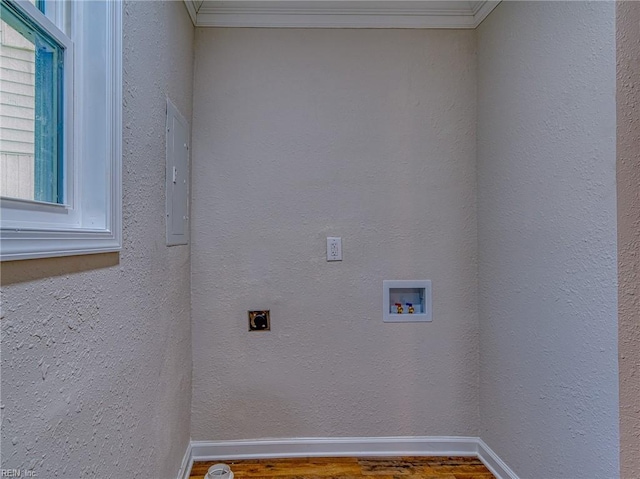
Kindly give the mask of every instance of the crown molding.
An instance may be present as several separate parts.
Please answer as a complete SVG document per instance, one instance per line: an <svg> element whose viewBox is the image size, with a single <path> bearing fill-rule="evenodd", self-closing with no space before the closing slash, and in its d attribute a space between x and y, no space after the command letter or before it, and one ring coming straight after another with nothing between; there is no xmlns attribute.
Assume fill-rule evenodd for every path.
<svg viewBox="0 0 640 479"><path fill-rule="evenodd" d="M433 28L456 29L472 29L477 27L500 2L483 0L479 1L383 0L284 0L266 0L256 1L234 0L221 1L211 0L184 0L194 25L198 27L247 27L280 28L407 28L428 29Z"/></svg>
<svg viewBox="0 0 640 479"><path fill-rule="evenodd" d="M197 6L202 2L199 2L195 0L184 0L184 3L188 13L195 27L196 25L197 27L197 11L199 7L197 9Z"/></svg>
<svg viewBox="0 0 640 479"><path fill-rule="evenodd" d="M501 0L495 1L476 1L476 7L474 11L474 16L475 24L473 28L477 28L484 20L497 6Z"/></svg>

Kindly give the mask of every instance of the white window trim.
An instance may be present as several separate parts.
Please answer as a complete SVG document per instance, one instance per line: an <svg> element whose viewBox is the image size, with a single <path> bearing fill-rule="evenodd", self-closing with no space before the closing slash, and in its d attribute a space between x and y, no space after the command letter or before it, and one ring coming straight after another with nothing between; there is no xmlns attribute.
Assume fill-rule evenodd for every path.
<svg viewBox="0 0 640 479"><path fill-rule="evenodd" d="M60 205L5 198L0 198L0 257L1 261L119 251L122 244L122 188L121 184L122 152L122 3L118 0L109 0L98 2L70 2L71 14L71 42L65 53L65 76L65 139L64 143L65 171L65 205ZM14 2L56 37L60 38L61 31L28 1L18 0ZM97 68L104 72L105 83L98 93L102 114L91 113L96 109L91 105L93 82L89 82L89 74L95 75ZM97 55L89 56L85 49L96 47L96 40L105 53L104 62L96 66ZM95 22L100 18L102 31L95 32L95 25L86 25L85 18ZM101 8L100 15L90 15L90 8Z"/></svg>

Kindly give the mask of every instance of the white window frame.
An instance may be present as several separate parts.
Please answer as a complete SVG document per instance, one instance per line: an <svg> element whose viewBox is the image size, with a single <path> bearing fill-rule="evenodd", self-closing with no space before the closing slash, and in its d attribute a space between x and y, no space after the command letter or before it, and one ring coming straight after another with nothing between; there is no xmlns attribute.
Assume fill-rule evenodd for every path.
<svg viewBox="0 0 640 479"><path fill-rule="evenodd" d="M51 3L55 13L44 15L28 0L12 0L13 4L18 6L65 47L64 80L64 143L63 147L64 179L64 205L0 197L0 257L1 261L119 251L122 244L121 196L122 132L122 5L120 0L108 0L92 2L60 0Z"/></svg>

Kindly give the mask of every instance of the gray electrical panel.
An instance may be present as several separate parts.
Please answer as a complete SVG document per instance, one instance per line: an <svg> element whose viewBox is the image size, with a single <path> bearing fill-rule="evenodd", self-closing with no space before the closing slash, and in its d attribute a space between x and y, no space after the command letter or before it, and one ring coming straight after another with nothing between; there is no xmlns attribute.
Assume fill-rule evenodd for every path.
<svg viewBox="0 0 640 479"><path fill-rule="evenodd" d="M189 146L190 134L188 124L168 98L167 101L166 144L166 240L168 246L189 244L189 196L190 176L189 165L190 151Z"/></svg>

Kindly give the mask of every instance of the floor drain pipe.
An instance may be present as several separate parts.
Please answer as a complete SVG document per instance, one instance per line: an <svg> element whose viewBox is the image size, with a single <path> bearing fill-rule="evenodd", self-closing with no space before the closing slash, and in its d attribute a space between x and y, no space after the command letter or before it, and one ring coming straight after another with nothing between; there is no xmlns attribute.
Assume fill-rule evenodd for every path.
<svg viewBox="0 0 640 479"><path fill-rule="evenodd" d="M219 463L220 464L215 464L208 469L208 472L204 479L234 479L234 474L230 468L227 464Z"/></svg>

